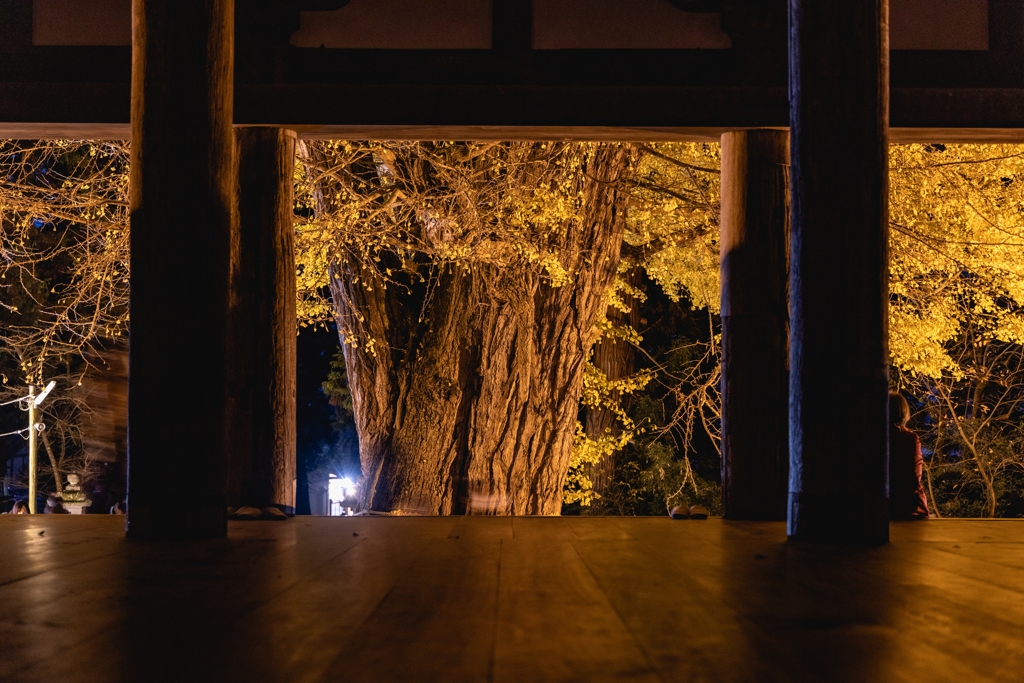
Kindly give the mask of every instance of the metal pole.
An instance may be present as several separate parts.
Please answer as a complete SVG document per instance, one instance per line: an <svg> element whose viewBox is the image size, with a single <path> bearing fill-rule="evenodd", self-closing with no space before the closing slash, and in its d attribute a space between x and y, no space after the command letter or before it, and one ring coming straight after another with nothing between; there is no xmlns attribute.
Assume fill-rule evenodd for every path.
<svg viewBox="0 0 1024 683"><path fill-rule="evenodd" d="M29 470L28 501L29 510L30 514L36 514L37 464L37 431L35 427L37 419L37 413L34 399L36 392L36 387L29 384L29 461L28 466Z"/></svg>

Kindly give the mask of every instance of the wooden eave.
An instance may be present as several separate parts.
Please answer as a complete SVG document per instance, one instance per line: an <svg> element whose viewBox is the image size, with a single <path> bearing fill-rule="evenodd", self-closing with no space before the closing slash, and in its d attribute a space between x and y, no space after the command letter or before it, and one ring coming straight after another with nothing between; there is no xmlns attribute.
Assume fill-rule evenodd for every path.
<svg viewBox="0 0 1024 683"><path fill-rule="evenodd" d="M291 49L286 50L276 78L258 82L238 80L235 92L235 122L237 126L270 125L292 128L305 137L480 139L564 138L637 140L714 139L725 129L788 126L786 52L743 52L735 50L554 50L550 51ZM891 56L891 125L893 141L1024 141L1024 52L894 51ZM32 47L0 53L0 137L126 138L129 134L131 51L128 47Z"/></svg>

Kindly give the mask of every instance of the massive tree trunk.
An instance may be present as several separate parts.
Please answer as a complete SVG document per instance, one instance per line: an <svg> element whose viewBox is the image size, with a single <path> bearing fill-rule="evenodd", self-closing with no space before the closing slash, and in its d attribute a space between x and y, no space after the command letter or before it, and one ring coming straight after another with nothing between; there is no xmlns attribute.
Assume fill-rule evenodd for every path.
<svg viewBox="0 0 1024 683"><path fill-rule="evenodd" d="M570 278L560 286L553 286L541 265L525 262L511 269L485 263L468 269L437 267L421 258L415 263L384 258L379 267L404 272L408 287L369 287L352 264L336 264L329 282L340 330L351 329L347 322L358 318L361 336L343 339L362 462L361 504L368 510L406 514L558 514L571 451L585 362L595 339L595 321L618 266L628 193L617 182L631 168L632 150L624 145L601 146L588 157L580 177L584 199L581 219L566 221L556 240ZM418 300L407 293L423 286L416 270L428 270L427 293Z"/></svg>

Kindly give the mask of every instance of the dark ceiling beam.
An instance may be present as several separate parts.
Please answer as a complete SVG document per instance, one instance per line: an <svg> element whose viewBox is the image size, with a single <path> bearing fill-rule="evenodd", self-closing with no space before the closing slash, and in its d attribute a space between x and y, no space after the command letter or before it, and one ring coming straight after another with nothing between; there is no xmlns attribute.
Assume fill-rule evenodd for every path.
<svg viewBox="0 0 1024 683"><path fill-rule="evenodd" d="M783 88L494 86L424 86L308 85L241 85L236 88L235 125L276 125L291 128L311 137L431 137L442 138L577 137L593 139L692 139L713 137L728 128L788 126L788 101ZM892 88L891 115L894 141L1024 142L1024 88ZM0 83L0 137L126 137L130 90L126 83Z"/></svg>
<svg viewBox="0 0 1024 683"><path fill-rule="evenodd" d="M289 48L286 69L271 81L238 79L235 101L235 125L273 125L335 137L361 131L420 131L458 136L472 132L483 136L536 135L602 137L627 131L648 140L651 128L672 137L712 137L725 128L788 126L785 54L777 51L748 52L733 50L461 50L334 50ZM1019 68L1022 52L1007 49L984 52L902 51L892 53L892 124L895 140L940 134L931 140L1023 140L1017 129L1024 128L1024 69ZM0 45L0 138L35 131L42 135L107 137L128 123L131 53L127 47L17 47Z"/></svg>
<svg viewBox="0 0 1024 683"><path fill-rule="evenodd" d="M579 85L741 86L786 87L787 61L783 51L691 50L534 50L509 54L500 50L409 50L311 49L290 47L287 51L286 68L281 83L339 85L351 83L398 84ZM1024 71L1021 67L1022 51L904 51L891 53L891 78L893 87L977 88L1024 87ZM38 46L16 49L0 44L0 82L130 82L131 52L130 47L102 47ZM260 83L261 79L246 79L242 68L236 81L240 83Z"/></svg>

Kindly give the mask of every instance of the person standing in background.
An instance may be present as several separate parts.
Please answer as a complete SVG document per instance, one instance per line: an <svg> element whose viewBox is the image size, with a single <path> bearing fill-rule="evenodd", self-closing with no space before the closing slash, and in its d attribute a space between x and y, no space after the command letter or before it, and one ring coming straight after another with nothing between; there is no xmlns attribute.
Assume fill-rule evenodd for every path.
<svg viewBox="0 0 1024 683"><path fill-rule="evenodd" d="M889 392L889 476L890 520L910 520L925 519L929 517L928 501L922 484L923 460L919 437L906 427L910 417L909 404L903 396L896 392Z"/></svg>

